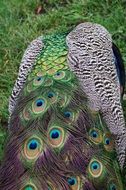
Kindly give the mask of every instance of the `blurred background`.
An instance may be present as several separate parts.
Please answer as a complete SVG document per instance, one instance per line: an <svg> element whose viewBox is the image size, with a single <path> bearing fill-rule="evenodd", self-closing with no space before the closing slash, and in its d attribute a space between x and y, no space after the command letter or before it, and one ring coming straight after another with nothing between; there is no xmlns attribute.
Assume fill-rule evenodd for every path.
<svg viewBox="0 0 126 190"><path fill-rule="evenodd" d="M101 24L107 28L111 34L114 42L119 48L122 54L125 65L126 63L126 0L62 0L0 0L0 158L2 155L3 143L6 136L6 132L8 116L8 99L11 93L14 83L16 79L18 70L23 53L27 46L32 40L41 35L54 32L55 31L59 31L59 32L74 28L78 24L82 22L89 21L95 22ZM123 104L125 110L125 101Z"/></svg>

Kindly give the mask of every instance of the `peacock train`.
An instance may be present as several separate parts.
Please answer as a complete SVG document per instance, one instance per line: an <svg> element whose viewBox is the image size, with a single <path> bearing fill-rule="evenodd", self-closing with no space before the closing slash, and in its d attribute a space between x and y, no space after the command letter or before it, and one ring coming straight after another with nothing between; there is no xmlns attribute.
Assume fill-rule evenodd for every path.
<svg viewBox="0 0 126 190"><path fill-rule="evenodd" d="M110 34L103 26L94 23L86 22L78 25L71 32L61 33L56 32L52 34L38 37L37 39L33 40L24 53L19 69L19 73L12 92L9 103L9 111L10 115L8 123L8 136L4 152L4 156L0 170L0 190L97 190L126 190L126 175L125 171L126 165L126 130L121 101L124 93L125 81L125 73L123 61L119 50L113 42Z"/></svg>

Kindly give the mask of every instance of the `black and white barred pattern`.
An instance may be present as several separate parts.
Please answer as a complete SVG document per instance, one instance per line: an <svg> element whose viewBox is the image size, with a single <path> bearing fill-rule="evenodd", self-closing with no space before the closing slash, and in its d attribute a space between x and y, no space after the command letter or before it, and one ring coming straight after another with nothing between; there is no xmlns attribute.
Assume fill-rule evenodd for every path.
<svg viewBox="0 0 126 190"><path fill-rule="evenodd" d="M42 41L42 37L41 36L36 39L32 41L24 53L19 69L18 76L13 89L12 92L9 102L9 111L10 117L12 113L16 104L16 102L20 93L20 92L23 87L23 86L25 83L27 77L32 68L35 63L37 57L41 51L44 45Z"/></svg>
<svg viewBox="0 0 126 190"><path fill-rule="evenodd" d="M83 23L77 26L73 31L68 34L66 41L69 49L68 58L68 62L71 69L76 75L80 81L81 85L89 100L89 105L91 109L96 111L100 111L109 128L112 133L117 136L117 143L116 141L120 165L123 166L125 158L126 136L126 131L124 119L120 99L120 87L114 62L115 60L112 49L112 40L110 35L106 29L102 25L90 23L86 22L88 23Z"/></svg>

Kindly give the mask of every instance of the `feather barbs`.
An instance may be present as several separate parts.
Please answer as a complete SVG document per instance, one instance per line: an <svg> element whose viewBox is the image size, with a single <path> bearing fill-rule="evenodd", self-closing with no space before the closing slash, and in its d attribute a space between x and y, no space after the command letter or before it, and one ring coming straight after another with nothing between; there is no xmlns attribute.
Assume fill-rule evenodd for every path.
<svg viewBox="0 0 126 190"><path fill-rule="evenodd" d="M56 188L54 187L52 183L48 182L48 189L46 190L56 190Z"/></svg>
<svg viewBox="0 0 126 190"><path fill-rule="evenodd" d="M30 109L29 111L28 107L25 107L22 112L21 117L22 119L23 117L26 121L30 120Z"/></svg>
<svg viewBox="0 0 126 190"><path fill-rule="evenodd" d="M64 93L62 93L59 98L58 104L60 108L62 108L66 107L69 103L71 99L72 98Z"/></svg>
<svg viewBox="0 0 126 190"><path fill-rule="evenodd" d="M45 79L44 86L47 87L54 85L53 84L53 79L50 77L49 77Z"/></svg>

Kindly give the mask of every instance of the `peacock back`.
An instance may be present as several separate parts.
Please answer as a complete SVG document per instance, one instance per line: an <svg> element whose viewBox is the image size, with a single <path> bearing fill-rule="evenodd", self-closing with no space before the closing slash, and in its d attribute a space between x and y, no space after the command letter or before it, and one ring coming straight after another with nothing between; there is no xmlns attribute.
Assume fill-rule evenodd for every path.
<svg viewBox="0 0 126 190"><path fill-rule="evenodd" d="M99 111L92 110L88 105L88 99L75 73L69 68L68 61L68 54L69 50L66 44L66 37L67 33L60 34L56 34L48 35L38 39L26 51L23 58L19 73L10 101L10 114L8 134L5 150L5 154L0 171L0 190L7 190L79 190L125 190L124 181L118 161L115 142L115 135L111 133L111 132Z"/></svg>

